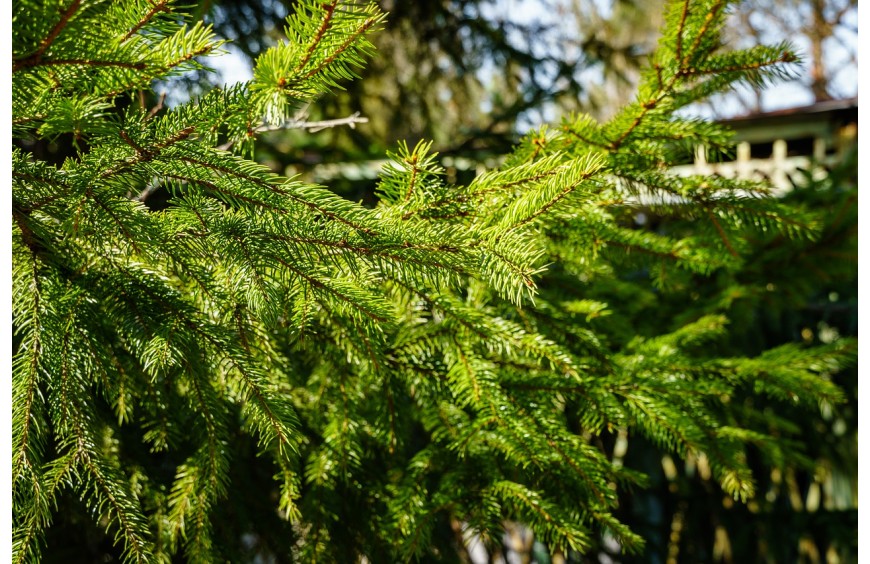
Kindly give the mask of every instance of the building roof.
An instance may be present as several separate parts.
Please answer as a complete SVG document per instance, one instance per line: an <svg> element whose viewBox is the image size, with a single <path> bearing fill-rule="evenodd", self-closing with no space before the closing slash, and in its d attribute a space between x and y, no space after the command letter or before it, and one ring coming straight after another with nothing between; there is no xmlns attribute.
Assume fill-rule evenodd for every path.
<svg viewBox="0 0 870 564"><path fill-rule="evenodd" d="M806 116L827 113L831 113L854 110L856 113L858 106L858 97L823 101L809 105L765 112L753 112L737 117L721 120L720 123L731 125L735 125L740 123L773 120L779 120L785 118L793 118L799 116Z"/></svg>

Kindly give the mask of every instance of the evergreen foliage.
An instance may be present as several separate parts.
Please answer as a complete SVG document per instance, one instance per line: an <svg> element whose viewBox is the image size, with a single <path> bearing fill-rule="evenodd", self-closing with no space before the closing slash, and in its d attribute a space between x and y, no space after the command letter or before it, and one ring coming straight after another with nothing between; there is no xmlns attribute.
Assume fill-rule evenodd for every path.
<svg viewBox="0 0 870 564"><path fill-rule="evenodd" d="M603 125L581 115L529 134L500 167L461 187L447 184L429 143L399 147L382 173L377 207L367 208L249 161L259 125L284 123L299 104L340 87L372 52L368 37L385 19L373 3L306 0L286 24L287 42L260 55L251 83L215 91L171 110L148 111L134 96L156 79L202 67L200 57L220 50L207 25L186 25L171 1L16 0L13 11L13 346L13 561L49 559L53 524L81 510L112 539L126 561L247 561L258 555L284 561L453 560L465 529L498 544L505 519L527 523L551 550L591 551L606 533L628 552L641 550L644 540L615 517L620 491L645 485L645 475L612 459L599 442L618 429L644 438L678 458L705 455L722 490L742 502L757 493L746 451L756 449L775 467L802 461L799 443L782 440L767 414L731 398L749 396L786 400L811 411L844 399L829 377L854 361L856 348L848 339L810 348L784 344L751 358L715 354L728 322L720 311L661 324L655 334L616 324L604 332L596 321L668 295L679 295L693 277L736 272L744 266L755 237L810 241L820 233L818 215L769 197L763 186L717 178L670 176L666 171L680 150L699 144L727 148L726 130L678 115L676 110L741 81L759 84L790 73L796 58L785 45L729 53L718 38L727 1L687 0L670 4L665 32L635 101ZM658 232L635 229L630 220L641 202L670 217L692 221L693 230ZM73 144L76 154L62 163L45 162L27 148L43 140ZM161 210L147 200L155 185L169 188L173 199ZM264 472L275 477L268 492L245 488ZM590 293L592 287L612 289L607 301Z"/></svg>
<svg viewBox="0 0 870 564"><path fill-rule="evenodd" d="M616 454L624 454L623 463L650 475L650 488L621 494L618 514L647 540L643 561L669 557L681 562L717 559L793 562L824 554L828 561L857 561L857 367L834 375L832 381L842 388L848 402L834 409L823 403L820 416L810 417L789 396L763 397L746 388L728 400L744 427L751 424L776 438L781 454L749 447L746 458L756 480L756 496L747 504L733 504L712 482L705 457L669 458L664 465L660 453L642 437L603 438ZM679 325L702 316L727 314L729 321L723 336L712 343L717 355L755 356L784 343L833 343L839 335L857 336L857 164L853 154L823 177L809 173L795 177L796 187L781 199L784 204L798 203L827 211L821 219L819 235L812 239L791 240L771 234L754 238L741 267L707 277L691 276L670 292L658 294L655 302L642 297L628 304L616 305L620 292L603 281L586 289L588 296L614 304L609 316L596 320L596 328L623 342L639 334L655 334L661 326L661 316ZM678 218L657 215L648 207L646 220L662 231L693 229Z"/></svg>

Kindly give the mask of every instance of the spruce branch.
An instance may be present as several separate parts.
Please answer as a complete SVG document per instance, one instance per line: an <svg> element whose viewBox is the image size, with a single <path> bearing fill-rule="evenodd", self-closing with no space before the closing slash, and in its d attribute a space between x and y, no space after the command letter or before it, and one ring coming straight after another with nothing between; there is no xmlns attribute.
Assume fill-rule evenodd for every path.
<svg viewBox="0 0 870 564"><path fill-rule="evenodd" d="M107 476L103 468L88 455L84 454L81 457L83 465L95 483L98 491L102 498L98 505L109 505L109 514L113 516L120 526L120 533L124 538L124 544L125 552L131 561L146 563L153 560L144 526L131 511L129 496L114 481L111 477Z"/></svg>
<svg viewBox="0 0 870 564"><path fill-rule="evenodd" d="M680 20L674 32L674 36L676 37L676 44L675 48L676 56L676 60L683 64L684 59L683 54L683 38L685 33L687 17L688 18L691 0L684 0L682 6L680 13ZM661 81L659 81L660 85L661 87Z"/></svg>
<svg viewBox="0 0 870 564"><path fill-rule="evenodd" d="M684 56L681 61L681 65L682 69L687 68L690 62L696 55L700 46L705 39L712 23L718 19L726 4L724 1L718 1L709 7L704 19L703 23L700 28L696 33L690 50Z"/></svg>
<svg viewBox="0 0 870 564"><path fill-rule="evenodd" d="M340 45L321 62L302 76L303 79L309 79L321 73L340 57L366 33L371 28L379 22L379 18L368 18L361 23L352 33L348 35L342 44Z"/></svg>
<svg viewBox="0 0 870 564"><path fill-rule="evenodd" d="M40 59L23 63L19 68L31 68L37 66L64 66L103 67L114 67L139 70L145 69L147 65L143 62L127 61L98 60L80 59L50 59L40 58Z"/></svg>
<svg viewBox="0 0 870 564"><path fill-rule="evenodd" d="M807 468L798 433L809 406L834 406L845 397L834 381L858 354L847 338L820 347L785 345L747 356L730 352L755 334L746 320L764 306L806 298L817 277L834 281L855 255L830 230L850 232L851 199L827 219L753 182L669 172L679 154L697 144L728 151L732 138L724 127L678 116L676 109L741 81L757 85L788 75L795 56L787 45L728 52L720 37L727 1L689 0L671 3L664 36L634 101L603 125L583 114L528 134L499 167L453 186L430 142L400 143L381 172L374 206L363 207L323 187L285 177L250 159L258 133L290 129L315 130L367 123L361 114L310 122L305 106L353 77L373 48L369 36L385 19L373 2L303 0L287 22L287 42L262 53L251 82L208 92L174 108L144 103L154 80L203 67L197 58L219 47L208 25L185 25L166 0L68 4L51 14L32 0L21 0L12 40L19 57L13 61L13 225L13 558L21 562L39 559L42 541L70 525L65 504L82 502L94 522L83 526L109 531L106 554L124 561L273 559L282 550L299 560L423 560L467 554L467 533L496 544L509 522L519 520L549 547L595 552L606 531L625 553L639 550L643 541L618 519L626 488L648 486L633 458L615 453L614 437L658 460L665 453L710 465L709 491L747 501L767 480L749 470L748 447L762 454L752 467ZM76 139L62 165L44 159L34 145ZM790 273L789 263L808 264L787 291L770 290ZM828 273L811 263L815 251L833 266ZM161 188L169 200L143 206Z"/></svg>
<svg viewBox="0 0 870 564"><path fill-rule="evenodd" d="M13 61L12 68L13 73L21 69L36 65L40 63L43 55L50 47L54 41L67 25L78 10L81 4L81 0L72 0L69 6L61 14L60 18L47 35L39 44L36 50L27 56Z"/></svg>
<svg viewBox="0 0 870 564"><path fill-rule="evenodd" d="M19 347L19 355L14 361L19 373L25 374L17 382L13 382L13 395L16 399L13 411L13 456L12 483L15 490L24 471L29 469L31 473L35 473L38 462L36 445L39 441L40 418L37 406L40 359L42 348L41 338L42 334L40 315L40 292L39 263L35 254L32 250L26 257L30 272L20 272L22 278L26 277L30 304L24 304L17 300L13 304L13 311L19 319L26 318L19 323L19 331L28 333ZM21 284L25 284L25 280L16 280Z"/></svg>
<svg viewBox="0 0 870 564"><path fill-rule="evenodd" d="M168 6L170 0L159 0L156 2L149 0L151 7L149 11L128 31L122 36L121 41L122 43L128 40L151 21L158 13L162 12L167 13L171 13L171 9Z"/></svg>
<svg viewBox="0 0 870 564"><path fill-rule="evenodd" d="M320 26L312 37L306 49L304 54L293 70L294 75L300 73L305 67L314 54L331 23L333 15L339 2L337 0L333 0L329 3L320 7L323 11L322 22Z"/></svg>

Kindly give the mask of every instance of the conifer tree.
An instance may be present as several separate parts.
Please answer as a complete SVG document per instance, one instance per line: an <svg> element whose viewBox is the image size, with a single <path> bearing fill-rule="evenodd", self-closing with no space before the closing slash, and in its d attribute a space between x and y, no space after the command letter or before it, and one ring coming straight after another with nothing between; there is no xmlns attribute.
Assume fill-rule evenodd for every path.
<svg viewBox="0 0 870 564"><path fill-rule="evenodd" d="M454 561L467 531L497 545L506 520L525 523L550 550L591 551L606 535L627 552L641 550L643 539L614 517L620 491L645 485L645 475L610 458L600 442L617 430L641 436L677 458L705 456L721 489L742 503L756 494L746 449L758 449L772 466L793 464L801 452L765 414L729 400L744 395L785 399L812 411L843 399L828 377L855 359L849 340L811 348L783 345L751 358L717 356L712 346L728 322L721 313L686 319L657 334L599 331L594 320L684 287L687 279L738 269L756 235L810 240L818 231L816 215L770 198L763 185L714 177L675 177L667 165L696 143L726 149L730 134L719 126L679 116L676 110L741 81L757 84L790 73L795 57L785 45L727 52L718 38L727 1L685 0L669 5L663 36L635 100L605 124L581 115L529 134L500 167L463 186L447 185L431 144L400 145L383 171L373 209L342 199L323 187L280 176L250 160L261 126L284 124L300 104L340 88L372 53L369 37L386 18L373 3L305 0L286 24L287 41L258 57L252 82L211 92L171 110L143 108L136 94L157 80L203 66L202 58L221 49L207 25L189 25L169 0L16 0L13 10L13 434L14 562L51 559L58 522L85 514L126 561L250 561L256 556L283 561ZM667 215L693 221L693 231L660 233L635 229L629 220L640 201ZM32 147L46 141L71 144L74 155L60 163L43 160ZM166 187L173 196L166 207L148 206L154 187ZM613 288L612 304L587 293L590 283ZM265 473L272 477L270 488L248 488Z"/></svg>

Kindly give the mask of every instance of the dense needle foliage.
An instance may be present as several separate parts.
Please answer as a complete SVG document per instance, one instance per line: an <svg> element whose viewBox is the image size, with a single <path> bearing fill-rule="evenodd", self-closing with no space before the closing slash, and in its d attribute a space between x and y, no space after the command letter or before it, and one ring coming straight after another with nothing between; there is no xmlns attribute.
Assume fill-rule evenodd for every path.
<svg viewBox="0 0 870 564"><path fill-rule="evenodd" d="M727 1L687 0L670 4L663 37L634 102L603 124L581 115L529 134L502 165L464 186L448 185L430 145L400 146L382 172L377 206L367 208L249 161L261 126L285 123L300 104L341 87L372 52L368 38L386 18L373 3L304 0L287 22L287 42L260 55L252 82L206 94L172 110L145 107L139 94L155 80L194 69L220 48L207 25L187 25L169 0L16 0L13 9L13 430L14 562L48 559L61 548L50 539L59 521L88 530L75 515L83 515L112 538L125 561L247 561L258 555L283 561L452 560L463 550L462 529L497 544L506 519L526 523L550 550L589 551L606 535L627 552L640 550L644 540L614 517L620 491L645 485L644 475L610 456L600 441L618 431L641 436L677 458L704 456L722 490L742 503L757 493L746 458L751 447L772 467L801 463L799 436L784 440L789 425L732 397L769 397L803 407L810 415L843 399L828 377L853 361L854 343L843 340L819 347L779 346L751 358L717 356L713 345L729 323L722 313L661 322L659 332L597 331L596 319L630 313L633 304L686 290L686 279L739 270L755 238L813 239L820 227L814 214L768 197L764 186L714 177L669 176L668 165L695 144L727 148L730 134L716 125L675 115L676 110L743 80L756 84L789 73L795 57L784 45L727 52L718 38ZM664 233L638 229L630 219L641 205L665 216L693 221L694 229ZM59 163L42 160L36 147L43 142L71 144L73 156ZM159 186L173 194L168 206L150 206L149 195ZM590 294L591 286L613 288L611 304ZM250 487L265 473L274 476L270 488Z"/></svg>

